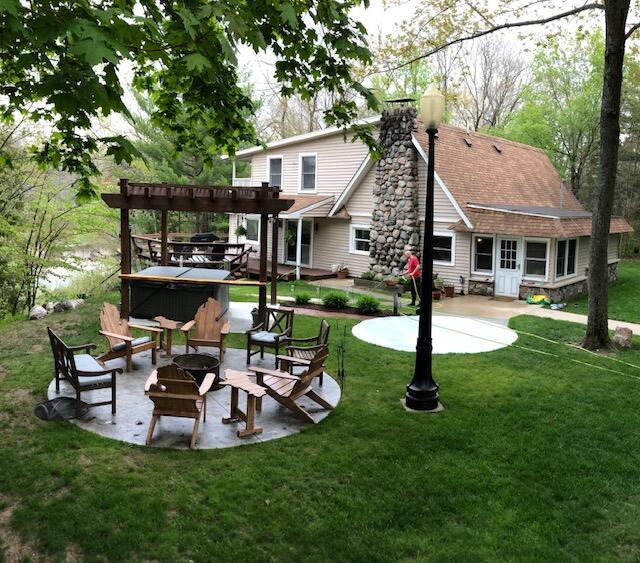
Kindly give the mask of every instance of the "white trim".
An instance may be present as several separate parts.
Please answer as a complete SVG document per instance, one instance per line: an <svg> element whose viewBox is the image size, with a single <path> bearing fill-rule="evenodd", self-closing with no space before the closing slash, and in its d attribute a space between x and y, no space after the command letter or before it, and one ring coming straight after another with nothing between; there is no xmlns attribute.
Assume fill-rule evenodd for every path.
<svg viewBox="0 0 640 563"><path fill-rule="evenodd" d="M434 229L433 234L434 236L438 236L447 237L451 239L451 261L449 262L445 261L433 260L433 265L450 266L455 266L456 235L456 233L451 231L446 232L444 231L435 231Z"/></svg>
<svg viewBox="0 0 640 563"><path fill-rule="evenodd" d="M246 243L259 245L260 241L260 233L261 229L260 228L261 216L258 214L245 214L244 216L245 230L246 228L246 220L258 220L258 235L256 240L250 239L247 236L243 237Z"/></svg>
<svg viewBox="0 0 640 563"><path fill-rule="evenodd" d="M305 153L299 153L298 157L298 194L312 194L317 193L318 162L318 157L317 152L309 152ZM302 163L302 159L306 157L315 157L314 174L314 190L303 190L302 187L303 170Z"/></svg>
<svg viewBox="0 0 640 563"><path fill-rule="evenodd" d="M434 177L439 186L445 194L464 222L469 229L473 229L473 225L451 193L437 173L434 173ZM412 137L412 142L426 163L428 164L428 157L423 148L413 134Z"/></svg>
<svg viewBox="0 0 640 563"><path fill-rule="evenodd" d="M264 146L255 146L235 152L235 157L246 157L264 151L275 148L286 146L297 143L345 132L353 130L353 126L374 125L380 123L381 115L370 117L355 121L350 127L345 128L333 127L293 136L268 143ZM223 154L220 158L224 160L230 157Z"/></svg>
<svg viewBox="0 0 640 563"><path fill-rule="evenodd" d="M374 163L369 154L367 154L345 188L340 195L327 216L331 217L340 210L340 209L350 198L355 190L366 176Z"/></svg>
<svg viewBox="0 0 640 563"><path fill-rule="evenodd" d="M471 233L472 238L471 243L471 275L484 276L493 276L496 269L496 246L497 236L492 234ZM492 238L492 270L475 270L476 238Z"/></svg>
<svg viewBox="0 0 640 563"><path fill-rule="evenodd" d="M500 235L496 234L495 240L495 244L494 289L494 295L499 295L513 297L519 297L520 285L522 284L524 267L524 250L525 248L523 236ZM516 269L514 270L500 268L501 253L501 242L504 240L517 241L516 264ZM515 294L505 293L498 293L497 290L499 273L500 271L517 273L519 277Z"/></svg>
<svg viewBox="0 0 640 563"><path fill-rule="evenodd" d="M315 226L314 218L283 218L282 235L283 263L296 266L296 261L291 261L287 259L287 245L284 237L287 231L287 221L296 222L299 220L311 222L309 253L309 264L301 263L301 267L313 268L313 257Z"/></svg>
<svg viewBox="0 0 640 563"><path fill-rule="evenodd" d="M569 280L575 277L577 277L578 273L579 249L579 237L560 238L555 239L554 273L554 280L560 279L560 281ZM564 267L565 273L568 266L568 248L570 240L575 240L576 242L574 272L571 274L565 274L558 276L557 268L558 246L559 241L566 241Z"/></svg>
<svg viewBox="0 0 640 563"><path fill-rule="evenodd" d="M355 212L357 213L349 213L350 216L356 218L360 219L361 218L371 219L372 218L372 214L370 213L359 213Z"/></svg>
<svg viewBox="0 0 640 563"><path fill-rule="evenodd" d="M549 277L549 268L550 246L551 238L537 237L523 237L522 260L522 265L521 269L522 275L521 279L531 281L548 281ZM542 242L546 243L545 276L526 275L526 256L527 242ZM540 261L539 259L534 259Z"/></svg>
<svg viewBox="0 0 640 563"><path fill-rule="evenodd" d="M327 196L326 198L318 202L309 205L291 214L282 213L278 216L283 219L297 219L301 217L305 214L315 209L327 204L329 201L333 199L333 196Z"/></svg>
<svg viewBox="0 0 640 563"><path fill-rule="evenodd" d="M555 219L574 219L591 218L588 216L569 216L563 217L551 215L540 213L529 212L514 210L485 206L477 204L467 204L467 207L475 209L486 210L495 212L512 214L544 218Z"/></svg>
<svg viewBox="0 0 640 563"><path fill-rule="evenodd" d="M280 154L276 155L266 155L266 164L267 176L266 180L271 184L271 160L277 159L281 159L281 177L280 188L283 189L284 177L284 155Z"/></svg>
<svg viewBox="0 0 640 563"><path fill-rule="evenodd" d="M351 254L364 255L369 256L369 251L363 251L355 249L355 229L362 229L370 231L372 228L370 224L368 225L356 223L351 223L349 233L349 251Z"/></svg>

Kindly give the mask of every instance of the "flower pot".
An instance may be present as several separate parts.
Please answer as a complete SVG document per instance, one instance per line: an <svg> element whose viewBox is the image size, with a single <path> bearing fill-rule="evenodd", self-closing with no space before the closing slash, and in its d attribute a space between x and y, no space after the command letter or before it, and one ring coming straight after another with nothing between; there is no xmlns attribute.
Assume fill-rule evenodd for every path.
<svg viewBox="0 0 640 563"><path fill-rule="evenodd" d="M444 287L444 292L446 297L454 297L454 286L452 285L448 285Z"/></svg>
<svg viewBox="0 0 640 563"><path fill-rule="evenodd" d="M341 270L337 270L336 273L338 279L345 279L348 277L348 273L349 273L348 269L339 269Z"/></svg>
<svg viewBox="0 0 640 563"><path fill-rule="evenodd" d="M398 279L390 278L392 279L385 279L384 282L387 287L393 288L397 286L400 282Z"/></svg>
<svg viewBox="0 0 640 563"><path fill-rule="evenodd" d="M434 290L433 292L432 290L432 299L435 301L439 301L441 298L442 293L438 290Z"/></svg>

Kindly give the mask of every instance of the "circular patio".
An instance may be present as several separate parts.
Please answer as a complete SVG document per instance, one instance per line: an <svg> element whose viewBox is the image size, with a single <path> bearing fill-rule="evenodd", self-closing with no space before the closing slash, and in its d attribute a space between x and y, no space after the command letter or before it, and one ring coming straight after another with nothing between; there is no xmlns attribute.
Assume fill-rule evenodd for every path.
<svg viewBox="0 0 640 563"><path fill-rule="evenodd" d="M517 340L517 333L507 327L491 322L466 317L434 315L432 323L433 354L466 353L477 353L493 351L508 346ZM365 320L354 326L352 330L353 335L363 341L380 346L400 351L415 352L418 333L418 316L392 316Z"/></svg>
<svg viewBox="0 0 640 563"><path fill-rule="evenodd" d="M70 421L83 429L110 438L137 445L144 445L153 407L151 400L144 394L144 385L151 372L157 367L152 365L150 352L144 352L133 356L134 371L118 375L116 390L117 414L111 415L111 405L90 408L86 416ZM261 412L256 414L256 425L263 428L262 434L239 438L236 433L238 429L244 429L244 423L222 424L221 419L229 416L231 389L226 386L219 390L209 392L207 399L207 422L200 422L196 449L225 448L282 438L299 432L312 425L295 417L293 413L265 395ZM189 446L193 424L193 419L168 417L161 417L155 429L151 446L158 447L185 449ZM312 388L335 407L339 401L341 393L339 385L329 374L325 373L322 387L315 378ZM246 351L242 349L227 348L224 361L220 367L221 377L226 368L246 371ZM332 412L304 397L296 401L318 423ZM55 390L55 380L51 381L48 390L49 399L61 396L76 397L73 389L66 381L61 381L59 395ZM110 398L110 389L82 392L82 401L97 402ZM275 360L273 355L265 353L265 359L252 360L252 365L259 365L273 369ZM106 361L108 367L124 367L124 359ZM158 352L158 366L169 364L171 360L163 356ZM246 394L240 391L240 408L246 409ZM213 348L199 347L199 351L217 355Z"/></svg>

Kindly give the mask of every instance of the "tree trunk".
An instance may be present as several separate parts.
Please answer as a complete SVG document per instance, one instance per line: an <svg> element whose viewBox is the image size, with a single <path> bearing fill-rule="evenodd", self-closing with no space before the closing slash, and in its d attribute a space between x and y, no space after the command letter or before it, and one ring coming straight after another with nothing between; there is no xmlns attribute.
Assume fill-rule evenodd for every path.
<svg viewBox="0 0 640 563"><path fill-rule="evenodd" d="M583 345L590 350L611 346L608 331L608 270L607 251L611 216L614 198L618 157L620 127L619 120L625 46L625 29L630 0L606 0L605 5L605 23L606 27L604 75L600 122L600 152L597 191L593 216L589 263L588 288L588 320L587 329Z"/></svg>

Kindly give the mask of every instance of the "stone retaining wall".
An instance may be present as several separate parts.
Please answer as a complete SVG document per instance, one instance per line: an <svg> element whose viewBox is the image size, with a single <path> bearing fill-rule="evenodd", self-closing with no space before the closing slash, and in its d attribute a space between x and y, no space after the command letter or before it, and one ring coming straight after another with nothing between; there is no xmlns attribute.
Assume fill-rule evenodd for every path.
<svg viewBox="0 0 640 563"><path fill-rule="evenodd" d="M494 296L494 282L487 281L483 281L469 280L468 285L468 295L475 295Z"/></svg>

